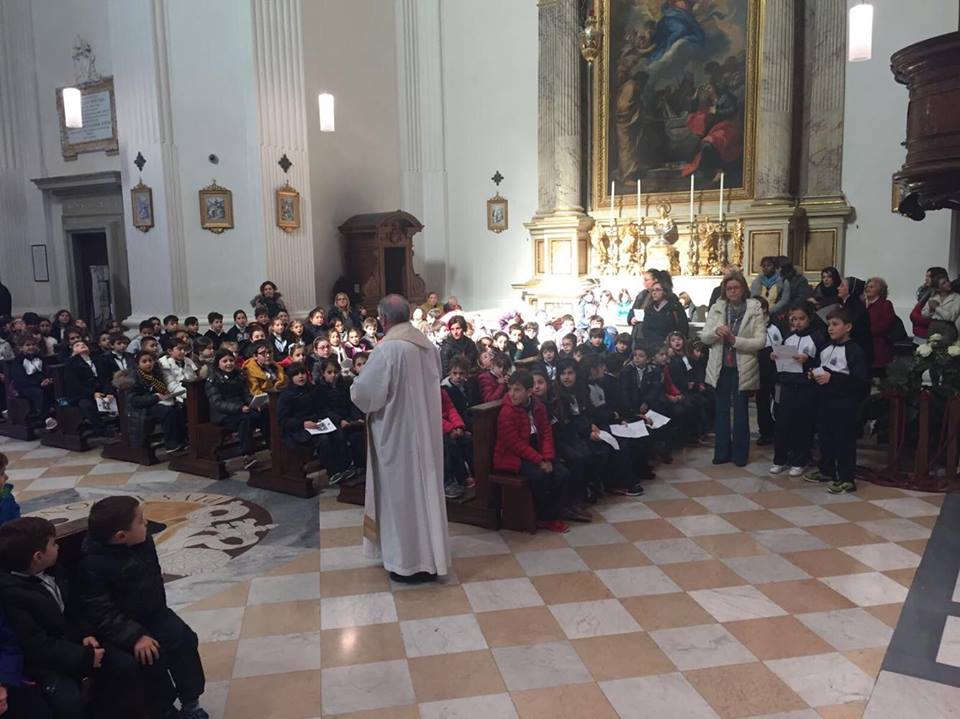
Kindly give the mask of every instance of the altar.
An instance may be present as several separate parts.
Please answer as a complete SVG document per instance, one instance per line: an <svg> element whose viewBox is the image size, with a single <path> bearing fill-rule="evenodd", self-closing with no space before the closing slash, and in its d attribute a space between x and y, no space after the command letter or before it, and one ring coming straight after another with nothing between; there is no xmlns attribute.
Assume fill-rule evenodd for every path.
<svg viewBox="0 0 960 719"><path fill-rule="evenodd" d="M645 269L667 270L673 277L674 293L687 292L696 305L705 305L728 265L737 266L751 279L764 256L785 256L814 283L825 266L843 266L845 230L854 212L841 191L841 151L843 136L844 8L836 3L814 0L817 9L805 18L806 33L798 33L793 0L724 0L728 13L711 13L706 3L672 3L670 18L685 30L664 42L656 29L663 20L653 7L635 7L612 0L540 0L541 37L539 71L539 208L527 227L532 271L529 280L512 285L526 303L551 315L568 312L587 288L638 293Z"/></svg>

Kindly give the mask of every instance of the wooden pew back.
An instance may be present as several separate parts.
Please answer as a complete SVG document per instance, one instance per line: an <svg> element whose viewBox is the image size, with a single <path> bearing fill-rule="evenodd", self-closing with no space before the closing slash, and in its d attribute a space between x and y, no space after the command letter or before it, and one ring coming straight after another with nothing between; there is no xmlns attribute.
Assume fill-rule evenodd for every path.
<svg viewBox="0 0 960 719"><path fill-rule="evenodd" d="M313 450L308 447L289 448L283 441L282 430L280 425L278 408L280 391L273 389L268 391L269 401L270 443L271 462L269 466L255 468L249 473L248 486L271 490L306 498L316 496L318 492L314 485L314 480L307 475L307 465L313 462Z"/></svg>

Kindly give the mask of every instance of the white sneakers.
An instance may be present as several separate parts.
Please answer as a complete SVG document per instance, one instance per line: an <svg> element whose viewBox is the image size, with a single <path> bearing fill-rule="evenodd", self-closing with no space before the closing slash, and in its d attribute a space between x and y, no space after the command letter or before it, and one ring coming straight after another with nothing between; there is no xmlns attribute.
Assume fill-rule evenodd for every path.
<svg viewBox="0 0 960 719"><path fill-rule="evenodd" d="M805 467L801 466L789 467L789 471L788 473L790 477L799 477L803 475ZM777 475L782 473L788 469L787 466L774 464L769 469L769 473L773 475Z"/></svg>
<svg viewBox="0 0 960 719"><path fill-rule="evenodd" d="M805 468L804 466L795 466L790 468L789 473L789 477L799 477L803 475Z"/></svg>
<svg viewBox="0 0 960 719"><path fill-rule="evenodd" d="M769 473L775 475L782 473L786 468L786 466L774 464L769 469Z"/></svg>

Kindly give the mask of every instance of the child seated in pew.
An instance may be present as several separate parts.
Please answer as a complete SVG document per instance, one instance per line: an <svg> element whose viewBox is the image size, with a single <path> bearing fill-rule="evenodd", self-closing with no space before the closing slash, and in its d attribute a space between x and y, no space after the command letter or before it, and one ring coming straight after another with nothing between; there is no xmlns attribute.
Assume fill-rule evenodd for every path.
<svg viewBox="0 0 960 719"><path fill-rule="evenodd" d="M608 360L608 367L616 367L614 374L619 374L620 369L631 359L632 337L630 333L621 333L616 336L614 344L614 351L609 355L608 359L614 360L612 363Z"/></svg>
<svg viewBox="0 0 960 719"><path fill-rule="evenodd" d="M650 407L673 420L667 428L671 436L671 442L674 448L680 448L686 443L695 443L699 437L700 424L695 409L673 381L669 365L669 351L665 345L654 351L654 362L660 373L659 377L660 387L648 402Z"/></svg>
<svg viewBox="0 0 960 719"><path fill-rule="evenodd" d="M511 358L505 353L497 352L492 359L492 365L489 370L482 372L478 375L478 382L480 398L484 403L502 399L507 391L507 383L512 367Z"/></svg>
<svg viewBox="0 0 960 719"><path fill-rule="evenodd" d="M470 362L466 357L458 356L450 359L449 373L441 382L441 386L446 390L457 412L469 431L472 422L469 412L469 407L480 403L475 390L471 384L469 376L470 370Z"/></svg>
<svg viewBox="0 0 960 719"><path fill-rule="evenodd" d="M492 347L498 351L504 353L509 352L509 334L499 331L492 336Z"/></svg>
<svg viewBox="0 0 960 719"><path fill-rule="evenodd" d="M370 351L378 344L378 332L377 319L370 317L363 320L363 336L360 343L365 351Z"/></svg>
<svg viewBox="0 0 960 719"><path fill-rule="evenodd" d="M252 356L244 362L243 369L248 385L248 393L252 396L263 394L274 388L282 388L285 381L284 369L272 359L271 346L266 342L254 342L251 348Z"/></svg>
<svg viewBox="0 0 960 719"><path fill-rule="evenodd" d="M708 398L706 385L702 382L697 381L694 363L688 354L686 338L680 332L671 332L667 337L668 367L671 381L680 391L689 409L689 418L691 433L695 432L698 439L704 435L712 425L712 417L710 411L712 399Z"/></svg>
<svg viewBox="0 0 960 719"><path fill-rule="evenodd" d="M168 392L174 398L176 402L182 405L186 397L185 381L192 381L198 378L198 369L195 363L188 355L188 346L181 342L171 346L165 356L160 358L159 363L163 377L166 383Z"/></svg>
<svg viewBox="0 0 960 719"><path fill-rule="evenodd" d="M351 400L347 381L342 375L342 369L336 359L330 357L320 362L320 373L321 381L316 384L324 414L338 427L337 431L343 435L348 451L352 472L347 473L340 479L349 479L357 475L366 465L365 417Z"/></svg>
<svg viewBox="0 0 960 719"><path fill-rule="evenodd" d="M213 342L207 337L199 337L194 344L194 349L196 357L195 362L197 368L197 374L200 379L206 379L213 368L214 359L216 351L213 346Z"/></svg>
<svg viewBox="0 0 960 719"><path fill-rule="evenodd" d="M223 340L228 339L223 329L223 315L218 312L209 312L208 318L209 329L203 334L213 342L214 351L219 349Z"/></svg>
<svg viewBox="0 0 960 719"><path fill-rule="evenodd" d="M52 325L51 321L45 318L41 318L38 328L40 335L40 348L42 357L50 357L56 354L57 339L52 335ZM10 349L10 357L6 356L2 348L6 341L0 336L0 360L12 358L12 347L7 345Z"/></svg>
<svg viewBox="0 0 960 719"><path fill-rule="evenodd" d="M633 348L633 359L625 365L618 378L620 391L622 418L629 422L644 418L650 409L658 410L663 409L662 388L662 371L654 364L650 362L646 348L639 346ZM672 427L668 426L651 432L654 451L661 462L672 463L670 444Z"/></svg>
<svg viewBox="0 0 960 719"><path fill-rule="evenodd" d="M315 457L324 464L330 485L335 485L345 478L355 476L355 472L347 473L350 469L349 454L343 433L339 431L323 434L311 434L308 430L317 429L319 421L327 417L321 396L310 382L310 374L303 363L297 362L288 366L288 382L278 399L278 423L281 429L284 444L289 447L308 447L312 449Z"/></svg>
<svg viewBox="0 0 960 719"><path fill-rule="evenodd" d="M171 453L177 453L183 450L186 440L186 424L182 409L170 394L154 357L148 350L141 350L136 357L136 369L116 374L113 383L118 390L125 392L128 432L133 441L145 443L149 442L148 427L156 422L162 426L165 448Z"/></svg>
<svg viewBox="0 0 960 719"><path fill-rule="evenodd" d="M140 714L143 701L137 666L132 656L89 623L83 615L67 573L57 566L58 552L55 527L50 521L39 517L24 517L7 522L0 529L0 606L22 649L24 677L40 686L44 701L56 719L79 719L84 716L131 717ZM87 708L82 685L88 678L93 680L93 705Z"/></svg>
<svg viewBox="0 0 960 719"><path fill-rule="evenodd" d="M293 343L288 348L287 356L278 362L279 366L283 369L289 379L289 374L288 369L291 364L298 363L305 363L306 356L305 351L305 347L303 343Z"/></svg>
<svg viewBox="0 0 960 719"><path fill-rule="evenodd" d="M73 354L63 367L63 400L68 404L79 408L94 437L106 436L110 434L100 418L97 400L109 396L102 391L103 385L97 369L91 357L89 348L84 341L76 341L72 347Z"/></svg>
<svg viewBox="0 0 960 719"><path fill-rule="evenodd" d="M370 354L369 352L360 352L354 357L353 362L352 374L356 377L361 373L362 369L369 360Z"/></svg>
<svg viewBox="0 0 960 719"><path fill-rule="evenodd" d="M209 719L209 715L198 705L205 688L205 676L198 649L198 638L195 632L167 606L163 577L154 542L147 532L147 523L138 500L130 496L111 496L97 501L90 510L87 536L84 540L79 564L80 594L85 613L101 641L107 642L107 655L114 653L136 661L148 706L159 711L162 719ZM173 705L178 698L180 705L179 712ZM112 652L111 646L118 646L120 651ZM136 716L131 713L113 716Z"/></svg>
<svg viewBox="0 0 960 719"><path fill-rule="evenodd" d="M161 354L160 344L156 338L144 338L141 343L141 351L145 351L153 356L155 360L159 358Z"/></svg>
<svg viewBox="0 0 960 719"><path fill-rule="evenodd" d="M253 452L253 430L259 427L265 438L269 436L269 428L268 415L263 411L250 409L251 397L246 379L236 367L236 358L234 354L221 348L215 355L214 368L206 379L205 390L209 404L211 421L229 431L237 433L243 459L242 468L249 471L256 463L256 458Z"/></svg>
<svg viewBox="0 0 960 719"><path fill-rule="evenodd" d="M188 334L189 340L193 341L200 336L199 325L199 318L195 316L187 316L184 321L184 328ZM222 314L221 316L221 328L222 326ZM209 321L209 315L208 317L208 323Z"/></svg>
<svg viewBox="0 0 960 719"><path fill-rule="evenodd" d="M112 350L110 338L110 333L106 331L101 331L97 337L97 345L95 349L91 347L91 354L94 358L105 353L109 354Z"/></svg>
<svg viewBox="0 0 960 719"><path fill-rule="evenodd" d="M557 345L552 340L548 340L540 345L540 365L546 373L546 376L552 381L556 379L557 369Z"/></svg>
<svg viewBox="0 0 960 719"><path fill-rule="evenodd" d="M586 344L582 346L582 351L585 356L606 354L606 348L604 344L605 332L602 327L591 327L588 331L588 340Z"/></svg>
<svg viewBox="0 0 960 719"><path fill-rule="evenodd" d="M312 344L317 338L321 336L325 337L327 329L326 324L326 311L321 307L316 307L309 312L307 325L304 328L304 340L305 344Z"/></svg>
<svg viewBox="0 0 960 719"><path fill-rule="evenodd" d="M226 333L225 339L241 344L245 343L249 338L249 334L247 329L248 323L248 317L244 310L238 309L233 314L233 319L234 325Z"/></svg>
<svg viewBox="0 0 960 719"><path fill-rule="evenodd" d="M73 326L67 330L66 337L61 343L58 348L58 352L56 358L56 362L60 364L65 364L69 359L72 354L72 348L74 343L84 339L82 332Z"/></svg>
<svg viewBox="0 0 960 719"><path fill-rule="evenodd" d="M337 360L338 364L343 368L349 358L346 350L343 344L342 333L336 329L332 329L328 331L327 336L330 348L330 356ZM338 321L342 324L342 320Z"/></svg>
<svg viewBox="0 0 960 719"><path fill-rule="evenodd" d="M528 479L536 510L537 526L559 533L568 533L569 527L561 518L569 504L567 498L572 479L566 468L557 461L552 428L547 411L542 402L532 396L533 378L527 370L517 370L507 380L509 390L499 412L493 462L495 470L520 475Z"/></svg>
<svg viewBox="0 0 960 719"><path fill-rule="evenodd" d="M50 376L39 353L39 346L35 337L29 334L22 334L19 339L18 354L9 364L9 375L6 379L11 384L12 394L28 401L30 406L30 419L45 421L47 429L53 429L57 426L55 418L53 380Z"/></svg>
<svg viewBox="0 0 960 719"><path fill-rule="evenodd" d="M111 346L111 352L99 355L94 361L101 383L102 391L108 393L112 390L112 378L117 371L128 370L132 368L135 359L126 351L129 344L129 339L121 333L115 333L110 336Z"/></svg>
<svg viewBox="0 0 960 719"><path fill-rule="evenodd" d="M361 330L358 328L352 328L347 331L347 339L343 344L343 348L347 357L351 360L360 352L364 350L361 345Z"/></svg>
<svg viewBox="0 0 960 719"><path fill-rule="evenodd" d="M458 499L464 495L468 487L476 486L473 477L473 446L472 437L446 389L441 385L441 411L444 457L444 487L446 499Z"/></svg>
<svg viewBox="0 0 960 719"><path fill-rule="evenodd" d="M265 342L267 339L267 333L263 326L256 324L251 324L249 331L249 339L241 348L241 354L236 356L243 361L251 357L253 353L253 345L258 342Z"/></svg>
<svg viewBox="0 0 960 719"><path fill-rule="evenodd" d="M138 328L138 334L129 344L127 351L133 354L135 354L140 351L141 347L140 345L144 338L150 337L154 337L154 325L152 321L148 319L140 322Z"/></svg>
<svg viewBox="0 0 960 719"><path fill-rule="evenodd" d="M286 356L288 347L291 341L282 318L278 316L270 322L270 327L268 344L272 354L272 359L279 360Z"/></svg>
<svg viewBox="0 0 960 719"><path fill-rule="evenodd" d="M560 351L558 357L559 359L572 358L578 345L577 335L571 332L561 337L560 343Z"/></svg>
<svg viewBox="0 0 960 719"><path fill-rule="evenodd" d="M540 343L539 338L539 324L534 321L527 321L523 326L524 339L536 349L539 354Z"/></svg>
<svg viewBox="0 0 960 719"><path fill-rule="evenodd" d="M290 321L287 327L287 335L290 341L291 345L296 344L305 344L304 340L305 334L305 326L303 320L295 319ZM289 353L289 345L288 347L288 355Z"/></svg>
<svg viewBox="0 0 960 719"><path fill-rule="evenodd" d="M21 509L14 496L13 491L13 487L8 480L9 478L6 472L9 462L8 457L4 453L0 452L0 525L17 518L21 516Z"/></svg>
<svg viewBox="0 0 960 719"><path fill-rule="evenodd" d="M330 357L331 353L331 347L325 332L324 335L316 338L313 343L311 352L307 355L306 360L307 367L311 370L312 383L317 384L320 380L320 371L319 366L321 361Z"/></svg>
<svg viewBox="0 0 960 719"><path fill-rule="evenodd" d="M509 336L507 351L511 358L515 362L522 360L537 357L539 353L538 348L535 342L529 340L524 334L524 325L520 324L514 324L509 327Z"/></svg>

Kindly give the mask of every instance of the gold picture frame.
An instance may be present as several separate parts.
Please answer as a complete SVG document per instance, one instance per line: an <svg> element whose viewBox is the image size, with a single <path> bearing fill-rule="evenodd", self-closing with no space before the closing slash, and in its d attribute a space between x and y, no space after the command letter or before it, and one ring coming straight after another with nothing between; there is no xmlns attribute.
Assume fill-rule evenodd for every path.
<svg viewBox="0 0 960 719"><path fill-rule="evenodd" d="M275 208L277 226L286 233L291 233L301 227L301 194L286 182L282 187L277 190Z"/></svg>
<svg viewBox="0 0 960 719"><path fill-rule="evenodd" d="M220 234L226 230L233 229L234 223L232 201L232 193L229 189L219 186L214 178L211 184L199 190L199 204L201 227L216 234Z"/></svg>
<svg viewBox="0 0 960 719"><path fill-rule="evenodd" d="M154 208L152 196L152 188L144 184L141 180L138 184L130 189L131 209L132 225L146 234L155 225L154 212Z"/></svg>
<svg viewBox="0 0 960 719"><path fill-rule="evenodd" d="M487 226L488 230L497 233L507 230L509 226L508 219L508 200L497 193L494 197L487 200Z"/></svg>
<svg viewBox="0 0 960 719"><path fill-rule="evenodd" d="M610 208L610 180L616 180L617 206L635 208L637 201L636 182L630 182L625 186L609 171L610 156L617 141L616 118L618 98L611 98L611 68L616 71L617 63L611 64L611 37L618 32L617 45L625 30L612 16L611 7L629 5L618 0L596 0L597 19L604 32L603 48L593 64L593 91L590 99L593 122L591 142L592 151L589 190L594 208ZM742 28L745 45L743 50L744 60L740 114L742 129L742 181L734 186L728 174L724 188L724 200L752 199L754 195L758 96L760 66L759 59L765 0L736 0L746 4L746 25ZM655 189L656 183L641 175L644 205L654 206L664 198L676 204L689 201L689 179L681 186L678 181L674 190L660 192ZM719 199L719 189L715 180L709 188L702 187L700 182L696 183L696 203L715 202ZM704 63L697 64L693 53L687 53L689 57L684 68L691 70L694 76L703 71ZM680 82L681 78L663 74L656 77ZM697 18L705 25L716 21L709 18ZM639 54L644 58L653 58L645 48ZM642 36L644 28L629 28ZM658 147L660 143L649 142L645 147ZM650 7L661 7L658 3L646 3ZM650 69L648 64L640 74ZM686 116L684 107L680 119ZM666 165L654 169L666 170Z"/></svg>

